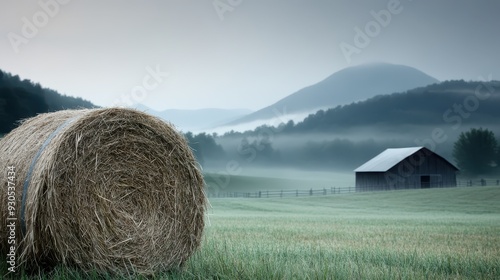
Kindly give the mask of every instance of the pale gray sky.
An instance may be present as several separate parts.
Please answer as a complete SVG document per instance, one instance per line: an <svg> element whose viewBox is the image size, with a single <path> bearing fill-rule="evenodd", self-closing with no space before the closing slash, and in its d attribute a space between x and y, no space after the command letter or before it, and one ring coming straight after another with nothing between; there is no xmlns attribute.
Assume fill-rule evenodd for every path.
<svg viewBox="0 0 500 280"><path fill-rule="evenodd" d="M25 1L7 0L0 3L0 69L32 80L69 95L82 97L102 106L108 106L118 101L139 101L155 109L239 108L260 109L304 87L317 82L342 68L368 62L386 62L413 66L440 80L455 79L476 80L481 76L500 79L500 1L445 0L441 1L381 0L364 1L304 0L158 0L149 1L127 0L90 1L86 0L51 0ZM361 31L368 27L369 41L355 40L357 26ZM347 59L340 47L344 42L358 49ZM374 17L372 11L378 14L383 9L378 23ZM389 14L390 20L382 17Z"/></svg>

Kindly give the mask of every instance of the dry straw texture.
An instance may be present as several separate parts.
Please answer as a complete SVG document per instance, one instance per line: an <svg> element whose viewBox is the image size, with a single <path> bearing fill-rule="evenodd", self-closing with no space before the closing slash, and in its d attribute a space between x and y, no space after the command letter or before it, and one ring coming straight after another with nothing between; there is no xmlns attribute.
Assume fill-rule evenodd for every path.
<svg viewBox="0 0 500 280"><path fill-rule="evenodd" d="M28 269L37 269L59 264L78 267L84 270L116 274L138 274L149 275L179 267L190 257L200 244L204 223L204 213L206 205L203 179L192 153L184 138L169 125L156 118L135 110L112 108L114 109L71 110L45 114L27 120L0 141L1 186L0 199L0 248L4 257L7 252L7 215L7 166L16 167L17 254L18 262ZM58 132L41 153L30 177L25 204L26 232L22 235L20 218L23 186L31 163L47 138L59 128Z"/></svg>

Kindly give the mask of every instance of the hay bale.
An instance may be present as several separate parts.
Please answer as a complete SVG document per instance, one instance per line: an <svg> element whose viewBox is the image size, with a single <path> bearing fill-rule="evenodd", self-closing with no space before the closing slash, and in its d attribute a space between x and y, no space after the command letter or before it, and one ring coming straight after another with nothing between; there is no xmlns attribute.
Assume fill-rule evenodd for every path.
<svg viewBox="0 0 500 280"><path fill-rule="evenodd" d="M0 195L0 240L0 246L3 257L9 251L8 230L5 226L9 217L7 206L8 166L15 166L15 177L17 262L26 268L37 268L58 264L75 266L86 271L96 270L100 272L122 274L137 273L147 275L181 266L200 244L204 223L204 212L206 204L203 179L193 155L184 138L169 125L156 118L135 110L112 108L114 109L70 110L40 115L27 120L0 141L1 188ZM23 203L23 188L25 192Z"/></svg>

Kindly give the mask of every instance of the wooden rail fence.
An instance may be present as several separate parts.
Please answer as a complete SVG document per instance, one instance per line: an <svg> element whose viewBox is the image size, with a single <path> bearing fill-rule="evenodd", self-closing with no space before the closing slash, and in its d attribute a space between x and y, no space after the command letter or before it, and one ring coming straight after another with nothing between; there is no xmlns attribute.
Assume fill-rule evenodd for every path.
<svg viewBox="0 0 500 280"><path fill-rule="evenodd" d="M344 194L358 192L368 192L381 191L396 190L392 188L383 189L372 187L368 187L361 189L353 187L330 187L328 188L319 189L285 190L270 190L250 192L219 192L215 193L211 192L209 188L206 195L210 198L279 198L290 197L313 196ZM493 186L500 186L500 180L496 179L481 179L477 180L457 180L457 187L470 187ZM443 188L440 186L431 186L431 188Z"/></svg>

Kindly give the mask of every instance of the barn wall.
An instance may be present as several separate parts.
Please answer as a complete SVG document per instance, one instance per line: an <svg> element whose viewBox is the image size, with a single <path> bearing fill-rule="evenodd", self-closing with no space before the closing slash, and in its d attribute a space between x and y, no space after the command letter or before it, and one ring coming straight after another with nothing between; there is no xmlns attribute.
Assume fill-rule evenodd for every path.
<svg viewBox="0 0 500 280"><path fill-rule="evenodd" d="M425 187L421 185L421 176L430 176L430 187L449 187L456 186L456 171L453 166L439 156L427 150L427 155L423 150L414 155L407 158L389 170L388 172L394 175L398 179L392 182L397 188L418 188Z"/></svg>
<svg viewBox="0 0 500 280"><path fill-rule="evenodd" d="M433 188L438 187L451 187L456 186L456 171L454 167L441 157L424 148L424 149L402 161L386 172L356 172L356 191L374 190L378 189L383 190L418 188L429 187ZM422 183L422 176L429 176L429 183Z"/></svg>
<svg viewBox="0 0 500 280"><path fill-rule="evenodd" d="M381 190L388 189L389 185L387 184L387 180L384 172L356 172L356 191L360 191Z"/></svg>

